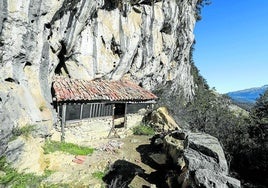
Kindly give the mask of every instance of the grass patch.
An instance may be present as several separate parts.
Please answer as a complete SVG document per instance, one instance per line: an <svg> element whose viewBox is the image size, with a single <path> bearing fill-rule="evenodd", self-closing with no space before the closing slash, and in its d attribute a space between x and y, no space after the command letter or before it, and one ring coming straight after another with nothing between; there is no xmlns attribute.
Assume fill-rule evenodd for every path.
<svg viewBox="0 0 268 188"><path fill-rule="evenodd" d="M109 169L109 168L107 165L105 169L103 170L105 171L97 171L92 173L92 178L93 176L96 180L97 179L102 182L101 184L101 188L105 188L106 187L104 182L103 181L103 177L108 173Z"/></svg>
<svg viewBox="0 0 268 188"><path fill-rule="evenodd" d="M35 125L28 125L21 127L17 127L12 130L12 134L15 136L22 136L26 137L26 138L30 136L31 132L35 130Z"/></svg>
<svg viewBox="0 0 268 188"><path fill-rule="evenodd" d="M133 128L133 134L136 135L154 135L155 133L154 129L149 126L144 125L140 125Z"/></svg>
<svg viewBox="0 0 268 188"><path fill-rule="evenodd" d="M44 185L40 186L43 188L68 188L72 187L68 184L60 183L58 184Z"/></svg>
<svg viewBox="0 0 268 188"><path fill-rule="evenodd" d="M42 180L46 178L52 174L50 173L54 173L50 171L45 171L45 174L41 176L38 176L32 173L19 173L7 163L5 158L1 156L0 161L0 171L4 172L3 176L0 176L0 188L2 184L5 187L17 188L36 187L41 184Z"/></svg>
<svg viewBox="0 0 268 188"><path fill-rule="evenodd" d="M98 171L95 172L94 173L93 171L92 176L97 179L102 180L103 177L105 176L106 172Z"/></svg>
<svg viewBox="0 0 268 188"><path fill-rule="evenodd" d="M16 139L17 137L22 136L26 138L30 138L29 137L31 134L35 129L35 125L26 125L22 127L17 127L13 128L12 132L12 136L10 140L11 141Z"/></svg>
<svg viewBox="0 0 268 188"><path fill-rule="evenodd" d="M93 153L94 149L92 148L81 146L79 146L75 144L62 142L54 141L46 141L46 142L43 148L44 149L44 153L46 154L58 151L60 151L71 154L76 155L89 155Z"/></svg>

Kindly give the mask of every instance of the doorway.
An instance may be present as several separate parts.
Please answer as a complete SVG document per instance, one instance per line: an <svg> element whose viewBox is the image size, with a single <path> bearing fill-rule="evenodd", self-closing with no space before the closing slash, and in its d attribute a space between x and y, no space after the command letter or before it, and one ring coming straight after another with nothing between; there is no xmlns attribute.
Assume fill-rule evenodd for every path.
<svg viewBox="0 0 268 188"><path fill-rule="evenodd" d="M116 103L115 106L114 113L115 127L118 128L124 127L125 121L125 110L126 104L124 103Z"/></svg>

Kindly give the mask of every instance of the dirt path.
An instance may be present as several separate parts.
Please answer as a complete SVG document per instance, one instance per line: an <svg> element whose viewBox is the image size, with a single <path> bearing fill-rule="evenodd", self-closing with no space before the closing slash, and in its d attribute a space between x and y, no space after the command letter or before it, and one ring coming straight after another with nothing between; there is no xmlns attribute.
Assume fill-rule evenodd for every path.
<svg viewBox="0 0 268 188"><path fill-rule="evenodd" d="M139 167L144 170L147 175L156 170L147 165L142 156L147 153L148 146L150 142L148 136L138 136L132 135L122 139L106 139L101 141L93 147L98 149L91 156L87 156L82 164L74 163L75 156L61 153L55 153L46 155L47 161L49 161L49 170L56 171L52 175L45 180L44 184L67 184L72 185L69 187L103 187L104 183L100 178L93 177L93 173L99 172L103 172L110 166L116 162L124 161L128 165L133 165ZM131 184L135 187L142 187L142 185L150 185L147 181L142 178L136 177Z"/></svg>

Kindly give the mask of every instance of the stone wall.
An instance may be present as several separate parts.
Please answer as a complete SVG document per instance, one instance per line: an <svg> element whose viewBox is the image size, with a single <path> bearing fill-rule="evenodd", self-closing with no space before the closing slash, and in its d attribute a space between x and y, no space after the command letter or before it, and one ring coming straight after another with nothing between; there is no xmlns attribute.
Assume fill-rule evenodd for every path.
<svg viewBox="0 0 268 188"><path fill-rule="evenodd" d="M91 146L92 145L94 141L107 138L112 127L112 120L113 122L112 116L108 116L106 117L99 117L87 119L80 120L68 121L66 122L65 135L65 141L81 145ZM116 127L122 127L120 128L116 128L116 135L113 131L110 136L111 138L116 137L123 137L131 133L131 129L136 126L141 124L143 119L143 114L128 114L126 120L127 118L127 122L126 129L118 124L123 123L124 119L125 118L115 119L115 123ZM54 132L52 136L53 141L54 140L58 140L58 142L61 138L61 128L57 126L57 131Z"/></svg>

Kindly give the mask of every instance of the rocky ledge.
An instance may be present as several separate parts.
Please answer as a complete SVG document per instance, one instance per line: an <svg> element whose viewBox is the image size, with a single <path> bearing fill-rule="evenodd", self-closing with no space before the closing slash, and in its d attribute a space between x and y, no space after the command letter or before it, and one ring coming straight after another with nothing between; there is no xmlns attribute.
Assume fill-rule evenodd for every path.
<svg viewBox="0 0 268 188"><path fill-rule="evenodd" d="M170 187L173 185L178 185L181 187L207 187L205 188L220 187L222 188L227 187L232 187L237 188L241 187L240 181L229 176L228 171L228 167L224 153L220 144L216 138L211 136L207 134L199 133L188 133L181 131L175 131L171 133L166 135L157 135L152 139L152 143L154 146L161 147L162 151L162 157L152 157L153 160L159 164L163 164L163 159L170 159L177 168L178 172L176 176L172 175L168 181L173 183ZM157 154L158 156L161 154ZM166 160L167 164L168 160Z"/></svg>

